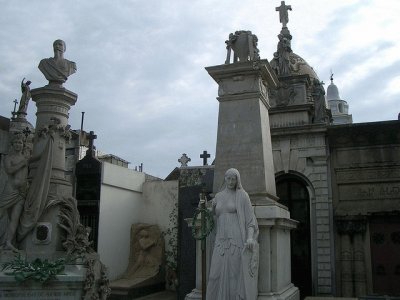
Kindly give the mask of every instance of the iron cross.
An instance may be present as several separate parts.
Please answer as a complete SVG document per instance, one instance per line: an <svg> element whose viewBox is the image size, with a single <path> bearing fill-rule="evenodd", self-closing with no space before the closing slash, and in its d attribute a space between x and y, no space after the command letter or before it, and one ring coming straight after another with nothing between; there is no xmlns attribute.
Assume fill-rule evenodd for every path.
<svg viewBox="0 0 400 300"><path fill-rule="evenodd" d="M92 151L94 150L94 145L93 143L96 138L97 140L97 135L95 135L93 131L90 131L88 136L87 137L88 141L89 139L89 150Z"/></svg>
<svg viewBox="0 0 400 300"><path fill-rule="evenodd" d="M199 157L203 159L203 166L208 165L207 163L207 159L210 158L210 154L207 153L207 151L203 151L203 154L199 155L201 156Z"/></svg>

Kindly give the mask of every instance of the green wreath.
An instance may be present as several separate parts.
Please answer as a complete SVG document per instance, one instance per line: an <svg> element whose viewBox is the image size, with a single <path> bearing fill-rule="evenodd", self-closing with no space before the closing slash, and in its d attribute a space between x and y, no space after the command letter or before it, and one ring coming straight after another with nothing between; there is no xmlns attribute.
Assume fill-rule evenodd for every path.
<svg viewBox="0 0 400 300"><path fill-rule="evenodd" d="M200 208L196 209L196 210L192 220L192 236L197 240L202 240L206 238L214 228L214 221L213 217L211 213L208 209ZM201 226L199 231L196 227L198 218L200 214L204 213L204 226ZM200 221L201 223L201 216L199 222Z"/></svg>

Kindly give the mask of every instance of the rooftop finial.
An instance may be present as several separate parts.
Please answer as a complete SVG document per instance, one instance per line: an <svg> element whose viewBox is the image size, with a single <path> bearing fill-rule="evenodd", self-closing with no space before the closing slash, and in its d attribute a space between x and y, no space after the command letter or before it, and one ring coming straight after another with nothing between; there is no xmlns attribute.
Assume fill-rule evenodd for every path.
<svg viewBox="0 0 400 300"><path fill-rule="evenodd" d="M334 74L331 68L331 75L330 76L331 84L333 84L333 76Z"/></svg>
<svg viewBox="0 0 400 300"><path fill-rule="evenodd" d="M285 5L285 1L281 1L281 5L278 7L276 7L276 11L280 11L279 12L280 23L282 23L282 28L287 28L287 23L289 22L288 11L288 10L292 10L291 5Z"/></svg>

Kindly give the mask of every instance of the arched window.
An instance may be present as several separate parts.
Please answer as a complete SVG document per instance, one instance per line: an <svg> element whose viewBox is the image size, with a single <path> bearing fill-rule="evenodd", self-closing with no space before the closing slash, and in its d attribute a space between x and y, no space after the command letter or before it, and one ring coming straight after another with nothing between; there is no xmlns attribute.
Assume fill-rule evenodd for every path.
<svg viewBox="0 0 400 300"><path fill-rule="evenodd" d="M343 113L344 112L344 108L343 103L339 103L338 105L338 109L340 113Z"/></svg>

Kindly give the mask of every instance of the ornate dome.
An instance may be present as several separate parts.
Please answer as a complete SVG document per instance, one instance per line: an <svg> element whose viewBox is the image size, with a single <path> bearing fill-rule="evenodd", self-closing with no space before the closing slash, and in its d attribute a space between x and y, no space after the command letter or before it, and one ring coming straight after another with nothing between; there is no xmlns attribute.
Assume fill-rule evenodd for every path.
<svg viewBox="0 0 400 300"><path fill-rule="evenodd" d="M289 66L290 74L291 76L302 75L308 75L312 78L310 79L315 79L319 80L319 79L316 73L312 67L301 57L293 52L289 52ZM276 70L278 69L278 63L279 65L278 59L280 58L274 57L275 58L270 61L271 66ZM277 73L279 73L278 70Z"/></svg>
<svg viewBox="0 0 400 300"><path fill-rule="evenodd" d="M292 75L308 75L312 78L319 79L315 71L314 70L303 58L296 54L292 52L290 55L290 68Z"/></svg>

